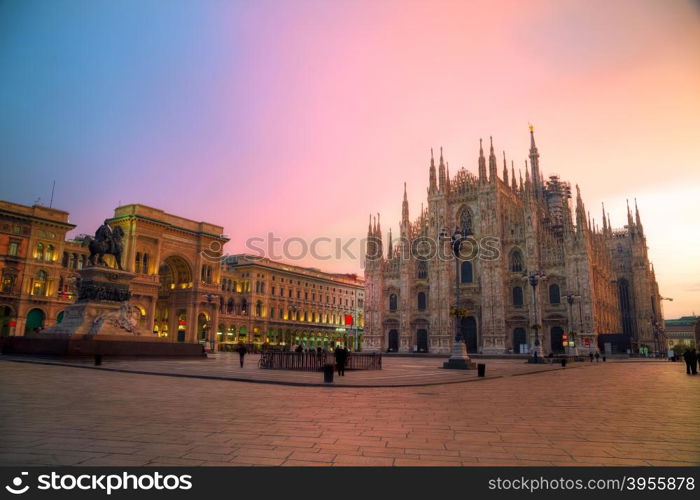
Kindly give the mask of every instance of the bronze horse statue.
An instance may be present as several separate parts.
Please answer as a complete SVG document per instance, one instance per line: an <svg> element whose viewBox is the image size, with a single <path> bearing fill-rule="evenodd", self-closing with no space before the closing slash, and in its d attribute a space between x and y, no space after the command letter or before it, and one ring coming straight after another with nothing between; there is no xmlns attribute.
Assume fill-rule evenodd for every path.
<svg viewBox="0 0 700 500"><path fill-rule="evenodd" d="M98 256L97 265L107 266L104 260L104 255L112 255L116 262L119 270L123 270L121 263L121 256L123 249L122 237L125 235L123 230L119 225L113 229L105 222L96 232L94 238L86 235L83 245L88 246L90 252L89 261L92 266L96 266L95 256Z"/></svg>

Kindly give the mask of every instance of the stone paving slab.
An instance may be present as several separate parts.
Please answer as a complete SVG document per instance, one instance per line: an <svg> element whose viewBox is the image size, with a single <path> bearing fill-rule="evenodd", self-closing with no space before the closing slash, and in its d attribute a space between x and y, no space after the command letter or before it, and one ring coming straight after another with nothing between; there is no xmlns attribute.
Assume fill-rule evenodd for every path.
<svg viewBox="0 0 700 500"><path fill-rule="evenodd" d="M293 370L271 370L258 368L259 354L247 355L242 369L236 353L218 353L214 357L198 359L133 359L105 358L101 366L94 366L93 358L58 358L34 356L0 356L0 361L31 362L52 364L108 371L117 371L143 374L164 375L289 385L337 387L384 387L425 386L467 382L505 376L522 375L547 371L596 366L586 362L570 363L564 369L557 363L529 364L520 359L484 359L477 362L486 364L486 377L479 379L476 370L449 370L441 368L445 358L425 357L384 357L382 370L347 370L345 376L334 375L334 383L324 385L322 372L309 372Z"/></svg>
<svg viewBox="0 0 700 500"><path fill-rule="evenodd" d="M259 385L223 380L164 377L28 363L0 363L0 465L131 465L234 466L265 465L344 466L545 465L564 466L587 465L700 465L700 376L686 376L682 364L651 363L606 363L573 370L561 369L529 376L503 377L473 383L420 387L339 388L331 391L324 388Z"/></svg>

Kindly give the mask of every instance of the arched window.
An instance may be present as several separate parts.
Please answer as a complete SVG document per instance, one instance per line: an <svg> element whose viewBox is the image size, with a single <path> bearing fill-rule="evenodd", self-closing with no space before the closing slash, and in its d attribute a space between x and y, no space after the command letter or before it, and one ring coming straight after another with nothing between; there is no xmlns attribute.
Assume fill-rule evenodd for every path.
<svg viewBox="0 0 700 500"><path fill-rule="evenodd" d="M149 274L149 255L146 253L143 254L142 267L142 272L145 274Z"/></svg>
<svg viewBox="0 0 700 500"><path fill-rule="evenodd" d="M418 310L422 310L421 311L426 309L426 296L425 292L419 292L417 298L417 304Z"/></svg>
<svg viewBox="0 0 700 500"><path fill-rule="evenodd" d="M397 310L397 295L395 294L391 294L389 298L389 310L393 312Z"/></svg>
<svg viewBox="0 0 700 500"><path fill-rule="evenodd" d="M75 253L73 253L71 257L70 267L74 269L77 269L78 267L78 255Z"/></svg>
<svg viewBox="0 0 700 500"><path fill-rule="evenodd" d="M559 304L560 302L560 290L559 285L555 284L551 284L549 287L549 300L551 304Z"/></svg>
<svg viewBox="0 0 700 500"><path fill-rule="evenodd" d="M511 272L523 272L524 267L523 262L523 258L522 254L519 249L515 249L510 253L510 258L509 267Z"/></svg>
<svg viewBox="0 0 700 500"><path fill-rule="evenodd" d="M473 234L473 227L472 214L468 208L464 208L460 214L459 221L459 227L461 231L462 236L465 237Z"/></svg>
<svg viewBox="0 0 700 500"><path fill-rule="evenodd" d="M244 297L241 302L241 314L246 315L247 315L247 301Z"/></svg>
<svg viewBox="0 0 700 500"><path fill-rule="evenodd" d="M54 260L54 256L55 250L53 246L49 244L46 249L45 260L48 261L52 261Z"/></svg>
<svg viewBox="0 0 700 500"><path fill-rule="evenodd" d="M13 291L15 282L16 274L8 270L3 270L2 281L2 293L10 293Z"/></svg>
<svg viewBox="0 0 700 500"><path fill-rule="evenodd" d="M461 283L473 283L473 267L471 261L463 261L461 265L461 280L460 278Z"/></svg>
<svg viewBox="0 0 700 500"><path fill-rule="evenodd" d="M36 275L32 291L32 295L41 296L46 296L47 288L47 282L48 276L46 272L42 270L39 270Z"/></svg>
<svg viewBox="0 0 700 500"><path fill-rule="evenodd" d="M428 269L427 261L423 260L424 259L419 259L417 262L417 279L427 279Z"/></svg>
<svg viewBox="0 0 700 500"><path fill-rule="evenodd" d="M255 316L260 317L262 316L262 303L263 302L259 301L256 304Z"/></svg>
<svg viewBox="0 0 700 500"><path fill-rule="evenodd" d="M141 253L139 252L137 252L135 258L135 271L136 273L140 273L141 271Z"/></svg>
<svg viewBox="0 0 700 500"><path fill-rule="evenodd" d="M62 261L62 267L67 268L69 265L69 255L67 252L63 252Z"/></svg>
<svg viewBox="0 0 700 500"><path fill-rule="evenodd" d="M36 259L44 260L44 246L42 243L38 243L36 249Z"/></svg>
<svg viewBox="0 0 700 500"><path fill-rule="evenodd" d="M515 287L514 287L512 291L513 305L516 306L522 306L523 304L523 291L521 287L517 286Z"/></svg>

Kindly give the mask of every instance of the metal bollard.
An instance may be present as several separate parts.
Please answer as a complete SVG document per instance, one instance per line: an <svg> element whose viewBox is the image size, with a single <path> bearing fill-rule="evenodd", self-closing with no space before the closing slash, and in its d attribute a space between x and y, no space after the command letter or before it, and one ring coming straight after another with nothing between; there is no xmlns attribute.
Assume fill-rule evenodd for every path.
<svg viewBox="0 0 700 500"><path fill-rule="evenodd" d="M102 363L102 355L100 354L95 354L94 359L94 365L96 366L100 366Z"/></svg>

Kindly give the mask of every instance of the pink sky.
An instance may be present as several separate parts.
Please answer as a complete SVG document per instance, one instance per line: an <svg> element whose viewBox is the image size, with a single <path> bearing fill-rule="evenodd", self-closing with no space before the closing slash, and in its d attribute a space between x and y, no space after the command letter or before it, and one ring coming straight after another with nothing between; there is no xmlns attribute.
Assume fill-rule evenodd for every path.
<svg viewBox="0 0 700 500"><path fill-rule="evenodd" d="M637 198L662 294L675 300L664 304L667 318L700 311L700 229L696 220L700 203L700 5L686 1L414 1L301 1L203 2L201 8L172 20L173 10L158 12L147 6L131 24L111 11L71 27L76 46L40 61L56 61L59 77L33 78L32 83L64 80L75 60L86 62L84 88L69 81L61 91L46 92L52 103L86 104L74 130L75 144L62 140L51 150L51 138L67 129L60 115L54 129L43 134L32 121L28 142L7 138L33 155L51 151L40 172L29 159L7 164L35 179L58 175L56 206L70 211L81 232L90 232L119 203L142 202L183 216L222 224L231 238L227 252L245 251L245 239L256 236L364 238L368 213L382 212L382 229L397 228L405 180L414 216L425 199L430 148L443 146L452 174L463 165L475 173L479 138L493 135L495 147L520 167L528 152L528 122L534 123L543 171L579 184L587 207L598 221L603 201L616 228L626 223L625 198ZM307 259L301 263L333 271L361 272L359 260L313 262ZM51 187L48 180L41 191L2 192L3 197L27 203ZM128 53L104 58L105 47L116 52L139 36L145 38ZM95 61L116 66L94 70L87 51L93 49ZM18 47L31 38L14 23ZM53 19L36 33L50 33L59 24ZM80 30L95 26L96 35L80 39ZM93 94L100 98L100 107L84 100ZM100 194L84 199L86 185ZM106 184L94 178L117 172ZM43 138L40 146L31 146L34 136ZM32 23L42 16L25 16ZM33 60L18 49L23 60Z"/></svg>

